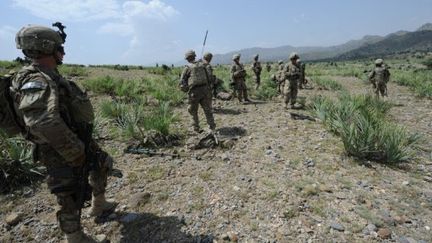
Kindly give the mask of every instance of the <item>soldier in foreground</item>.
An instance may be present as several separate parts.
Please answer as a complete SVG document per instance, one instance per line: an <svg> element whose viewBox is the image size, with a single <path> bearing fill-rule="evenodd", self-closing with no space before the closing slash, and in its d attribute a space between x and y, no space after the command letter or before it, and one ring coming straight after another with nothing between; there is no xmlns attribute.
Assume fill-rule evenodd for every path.
<svg viewBox="0 0 432 243"><path fill-rule="evenodd" d="M85 200L92 196L92 203L90 211L90 216L100 216L105 213L113 211L117 205L116 203L105 199L105 190L107 182L107 177L111 170L113 161L111 157L99 147L92 137L92 127L94 116L93 109L88 97L75 83L65 80L59 73L57 68L62 62L65 53L63 47L66 35L63 31L64 26L61 25L59 33L48 27L38 26L25 26L16 34L16 44L18 49L22 49L23 54L32 60L31 65L22 68L15 76L12 81L11 94L13 98L18 121L22 124L24 137L35 144L34 159L39 161L46 166L48 174L47 181L49 190L56 196L59 207L57 218L60 228L66 235L66 239L68 243L96 242L83 232L80 221L81 211Z"/></svg>
<svg viewBox="0 0 432 243"><path fill-rule="evenodd" d="M195 132L200 133L204 131L200 129L199 123L198 112L199 104L204 111L208 125L211 131L214 132L216 126L212 111L212 106L211 79L212 74L207 71L211 66L209 65L210 61L209 60L207 66L200 61L195 61L196 55L193 50L190 50L185 53L185 58L188 63L184 68L180 80L181 80L180 87L182 91L187 92L188 96L188 111L192 117L192 127ZM207 59L211 60L210 55L207 55Z"/></svg>
<svg viewBox="0 0 432 243"><path fill-rule="evenodd" d="M243 64L240 63L240 54L235 54L232 59L233 63L231 67L231 78L234 84L234 88L237 94L237 95L239 102L244 102L242 101L250 102L250 101L247 94L247 90L245 78L246 78L246 71L244 68Z"/></svg>
<svg viewBox="0 0 432 243"><path fill-rule="evenodd" d="M253 64L252 62L251 69L252 69L254 73L254 77L256 84L256 91L259 88L260 84L260 77L262 69L261 63L258 61L259 57L259 56L257 53L254 57Z"/></svg>
<svg viewBox="0 0 432 243"><path fill-rule="evenodd" d="M377 59L375 62L375 67L373 71L371 71L368 77L369 81L373 84L373 88L375 89L375 93L378 98L381 94L382 97L387 96L387 81L388 83L390 77L390 73L388 69L384 66L383 67L384 63L382 59Z"/></svg>
<svg viewBox="0 0 432 243"><path fill-rule="evenodd" d="M295 108L294 104L295 105L298 92L298 86L299 80L301 76L301 71L299 65L298 67L297 59L299 59L299 56L295 53L291 53L289 57L290 61L290 62L285 65L284 71L285 79L287 79L289 83L285 86L284 90L285 102L285 106L286 110L288 107L288 103L292 104L291 105L291 108Z"/></svg>

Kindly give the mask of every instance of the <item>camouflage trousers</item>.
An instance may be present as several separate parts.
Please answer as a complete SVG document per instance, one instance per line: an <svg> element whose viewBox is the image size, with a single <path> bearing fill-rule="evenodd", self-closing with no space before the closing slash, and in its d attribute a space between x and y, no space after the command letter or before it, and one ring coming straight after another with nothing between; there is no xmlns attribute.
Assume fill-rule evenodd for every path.
<svg viewBox="0 0 432 243"><path fill-rule="evenodd" d="M244 100L248 100L247 88L246 83L244 79L237 79L239 80L235 80L235 87L234 87L237 94L238 99L241 103Z"/></svg>
<svg viewBox="0 0 432 243"><path fill-rule="evenodd" d="M254 79L256 84L256 88L257 90L260 85L261 80L260 75L262 74L258 73L254 73Z"/></svg>
<svg viewBox="0 0 432 243"><path fill-rule="evenodd" d="M387 96L387 86L385 82L378 82L377 84L376 82L374 89L375 87L375 92L376 96L378 96L379 98L380 93L382 97Z"/></svg>
<svg viewBox="0 0 432 243"><path fill-rule="evenodd" d="M80 211L81 209L78 200L80 192L78 190L80 183L79 178L82 168L80 167L70 167L59 154L50 147L46 145L37 145L35 153L36 159L38 160L46 166L48 172L47 183L50 190L56 197L60 207L56 214L60 229L67 234L75 232L81 229L80 216ZM91 187L93 196L96 196L105 193L105 189L107 184L107 176L112 167L113 160L108 154L97 147L98 151L97 160L97 166L89 172L89 183ZM98 145L94 143L96 147Z"/></svg>
<svg viewBox="0 0 432 243"><path fill-rule="evenodd" d="M292 107L296 102L298 91L298 80L296 79L294 80L289 80L289 81L288 85L285 85L284 90L284 99L285 105L288 105L290 102Z"/></svg>
<svg viewBox="0 0 432 243"><path fill-rule="evenodd" d="M198 109L201 104L202 108L206 117L207 123L210 129L215 129L216 125L214 121L212 110L212 96L210 88L206 85L202 86L194 87L188 92L188 111L192 117L192 126L195 130L199 130L199 126Z"/></svg>

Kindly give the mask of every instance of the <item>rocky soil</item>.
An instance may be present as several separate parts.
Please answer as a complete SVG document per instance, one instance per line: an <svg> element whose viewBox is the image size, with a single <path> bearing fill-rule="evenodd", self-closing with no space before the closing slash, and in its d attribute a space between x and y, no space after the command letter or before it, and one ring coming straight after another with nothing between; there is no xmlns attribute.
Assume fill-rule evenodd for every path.
<svg viewBox="0 0 432 243"><path fill-rule="evenodd" d="M432 242L432 166L431 155L432 131L432 100L415 98L407 88L389 84L389 100L398 105L390 111L395 121L412 131L422 134L424 139L414 160L395 168L367 161L358 161L345 155L340 139L326 131L323 125L318 121L292 119L290 113L310 115L306 110L283 110L280 98L267 102L255 102L246 105L235 102L216 101L214 106L217 125L221 132L230 131L233 139L222 148L193 150L187 145L160 150L167 153L177 152L181 157L135 155L122 153L126 146L107 134L99 143L116 158L116 167L124 171L124 178L110 178L107 195L120 203L116 212L97 222L87 215L87 209L83 209L83 226L91 235L117 242L337 242ZM13 194L0 196L0 242L57 242L63 239L55 219L56 200L43 185L36 188L26 188ZM358 79L336 77L334 78L352 92L369 92L367 86ZM180 119L178 128L184 128L190 121L184 106L176 110ZM318 94L334 96L335 92L316 90L300 90L299 96L308 97ZM206 125L201 112L202 126Z"/></svg>

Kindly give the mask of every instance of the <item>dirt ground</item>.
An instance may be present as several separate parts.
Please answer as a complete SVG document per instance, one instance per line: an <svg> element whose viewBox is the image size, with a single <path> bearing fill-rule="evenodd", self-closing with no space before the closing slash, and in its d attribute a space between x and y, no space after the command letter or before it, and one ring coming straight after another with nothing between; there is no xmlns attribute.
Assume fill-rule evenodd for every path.
<svg viewBox="0 0 432 243"><path fill-rule="evenodd" d="M391 115L395 121L409 130L423 135L423 142L414 159L395 168L367 161L358 161L345 155L342 143L339 138L325 130L324 126L318 121L292 119L290 113L310 115L306 110L284 110L281 97L270 101L258 101L247 104L240 104L236 101L214 101L215 118L219 131L233 131L233 142L222 148L191 150L187 145L160 150L166 153L178 153L181 157L135 155L122 153L126 145L107 134L99 142L116 160L116 167L123 171L124 178L110 178L106 194L120 203L116 212L101 222L97 222L87 216L87 209L83 209L83 224L85 231L94 236L102 234L113 242L309 242L432 242L432 163L431 159L432 127L432 100L415 98L407 88L390 83L388 100L397 105L391 109ZM10 213L20 213L21 219L16 226L7 226L4 220L0 221L0 242L57 242L63 238L57 226L55 215L56 201L43 183L38 189L26 188L20 193L0 197L0 215L2 219ZM333 77L352 93L371 92L366 84L355 78ZM189 116L184 105L175 110L180 120L176 125L180 130L189 124ZM315 90L299 90L299 96L306 97L307 101L316 94L335 96L335 91ZM200 111L201 123L205 127L204 114Z"/></svg>

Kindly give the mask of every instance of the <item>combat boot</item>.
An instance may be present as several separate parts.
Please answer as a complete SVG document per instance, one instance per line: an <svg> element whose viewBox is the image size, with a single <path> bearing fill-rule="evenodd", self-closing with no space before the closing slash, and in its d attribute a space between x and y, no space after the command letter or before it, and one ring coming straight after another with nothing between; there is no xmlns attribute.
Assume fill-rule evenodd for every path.
<svg viewBox="0 0 432 243"><path fill-rule="evenodd" d="M80 230L73 233L67 234L66 235L66 242L69 243L97 243L99 242L84 233L82 230Z"/></svg>
<svg viewBox="0 0 432 243"><path fill-rule="evenodd" d="M112 212L117 207L118 203L111 200L107 200L105 199L105 195L104 193L100 193L102 194L96 196L92 196L92 202L89 215L98 217L104 214L105 213Z"/></svg>

